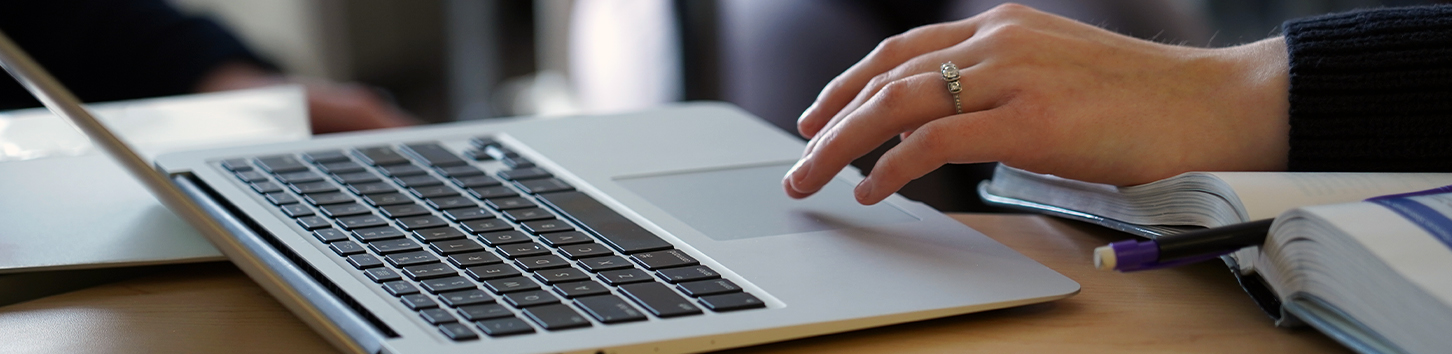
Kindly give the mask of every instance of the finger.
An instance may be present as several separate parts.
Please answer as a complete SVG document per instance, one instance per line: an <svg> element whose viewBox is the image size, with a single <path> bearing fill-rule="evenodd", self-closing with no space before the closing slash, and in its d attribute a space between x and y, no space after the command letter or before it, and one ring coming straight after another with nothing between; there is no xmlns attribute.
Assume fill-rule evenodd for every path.
<svg viewBox="0 0 1452 354"><path fill-rule="evenodd" d="M978 26L978 16L969 19L953 22L919 27L883 41L863 59L830 82L798 120L798 128L803 137L815 137L830 119L834 117L857 96L872 78L920 55L946 48L972 37Z"/></svg>
<svg viewBox="0 0 1452 354"><path fill-rule="evenodd" d="M978 62L978 54L971 50L974 40L970 39L948 48L913 58L893 69L874 78L859 94L854 100L845 107L821 129L828 130L838 124L873 96L877 94L888 83L894 82L910 76L928 73L938 73L941 77L941 67L944 63L952 61L956 66L965 70L973 67L973 63ZM808 154L815 148L815 144L809 143L803 155ZM942 82L942 85L946 91L947 82Z"/></svg>
<svg viewBox="0 0 1452 354"><path fill-rule="evenodd" d="M1002 159L1001 150L1012 148L1012 132L1004 131L1007 125L1001 124L1003 109L976 112L932 121L923 125L907 138L884 154L876 163L868 176L862 180L854 190L854 196L860 204L869 205L880 202L910 182L927 174L948 163L969 163L995 161Z"/></svg>
<svg viewBox="0 0 1452 354"><path fill-rule="evenodd" d="M798 198L815 193L851 161L869 152L896 134L912 129L934 119L954 114L951 97L944 88L942 81L937 73L927 73L906 78L890 84L860 109L842 123L814 138L817 149L803 157L783 181L789 195Z"/></svg>

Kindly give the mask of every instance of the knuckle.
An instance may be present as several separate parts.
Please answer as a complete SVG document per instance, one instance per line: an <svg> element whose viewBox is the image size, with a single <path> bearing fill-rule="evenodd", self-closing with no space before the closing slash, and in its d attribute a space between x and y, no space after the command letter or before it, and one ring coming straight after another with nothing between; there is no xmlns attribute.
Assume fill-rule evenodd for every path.
<svg viewBox="0 0 1452 354"><path fill-rule="evenodd" d="M988 11L990 13L1000 16L1016 17L1021 16L1033 10L1031 7L1016 3L1010 2L998 5Z"/></svg>
<svg viewBox="0 0 1452 354"><path fill-rule="evenodd" d="M908 35L910 32L891 36L879 43L873 52L873 57L880 58L892 58L904 53L908 44Z"/></svg>
<svg viewBox="0 0 1452 354"><path fill-rule="evenodd" d="M876 96L880 104L888 108L900 105L911 99L912 90L910 83L905 80L896 80L888 83L880 90Z"/></svg>

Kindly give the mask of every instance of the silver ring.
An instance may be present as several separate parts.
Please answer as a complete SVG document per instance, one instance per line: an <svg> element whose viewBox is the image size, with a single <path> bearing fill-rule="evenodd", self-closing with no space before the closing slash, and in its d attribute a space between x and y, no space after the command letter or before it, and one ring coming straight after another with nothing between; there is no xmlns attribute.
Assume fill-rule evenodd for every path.
<svg viewBox="0 0 1452 354"><path fill-rule="evenodd" d="M962 90L959 71L955 64L950 61L943 63L940 67L940 71L943 80L947 82L948 90L952 96L957 114L962 114L961 101L959 94Z"/></svg>

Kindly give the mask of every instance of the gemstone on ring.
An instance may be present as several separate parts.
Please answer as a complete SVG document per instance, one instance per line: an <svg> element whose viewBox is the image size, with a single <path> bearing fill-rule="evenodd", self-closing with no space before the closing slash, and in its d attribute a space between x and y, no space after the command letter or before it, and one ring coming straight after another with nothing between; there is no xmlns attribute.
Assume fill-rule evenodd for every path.
<svg viewBox="0 0 1452 354"><path fill-rule="evenodd" d="M950 61L943 63L940 67L940 72L943 80L947 82L948 90L954 101L955 110L959 114L963 113L959 94L962 90L962 86L960 82L960 72L954 63Z"/></svg>

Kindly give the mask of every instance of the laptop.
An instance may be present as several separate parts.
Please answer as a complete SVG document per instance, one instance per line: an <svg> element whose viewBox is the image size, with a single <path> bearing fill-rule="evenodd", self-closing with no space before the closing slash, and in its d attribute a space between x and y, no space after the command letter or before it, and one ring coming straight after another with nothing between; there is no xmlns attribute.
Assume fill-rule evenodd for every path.
<svg viewBox="0 0 1452 354"><path fill-rule="evenodd" d="M814 197L794 201L781 192L779 181L805 147L801 141L728 104L687 104L634 113L549 119L499 119L321 136L314 140L166 154L150 165L82 108L76 98L0 34L0 63L53 112L69 119L145 184L166 207L187 221L254 280L339 350L362 353L600 353L709 351L1055 300L1077 294L1080 285L925 205L896 195L872 207L855 204L849 191L862 176L846 170Z"/></svg>

